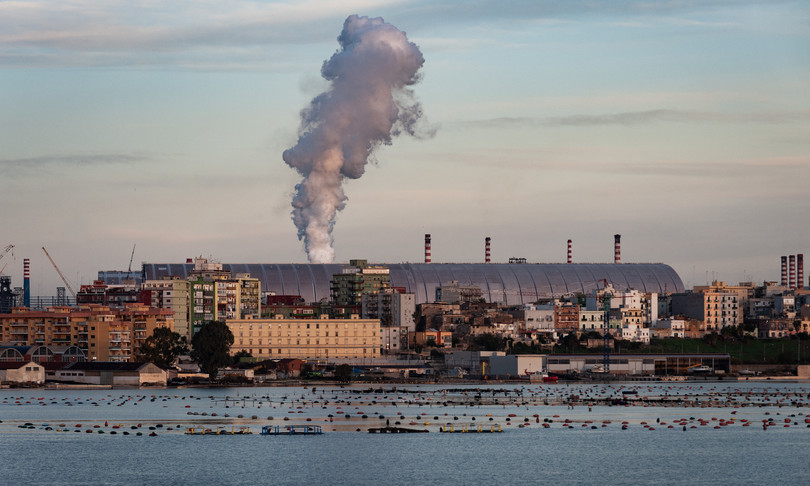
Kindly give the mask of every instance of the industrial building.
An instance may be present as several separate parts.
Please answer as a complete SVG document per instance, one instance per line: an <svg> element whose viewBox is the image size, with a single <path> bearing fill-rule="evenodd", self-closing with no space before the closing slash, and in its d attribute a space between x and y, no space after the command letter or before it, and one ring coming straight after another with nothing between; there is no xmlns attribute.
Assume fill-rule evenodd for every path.
<svg viewBox="0 0 810 486"><path fill-rule="evenodd" d="M540 299L557 297L579 293L587 293L602 287L604 279L618 289L634 289L647 293L663 293L684 292L684 287L680 277L669 265L658 263L581 263L577 264L485 263L400 263L396 264L372 264L389 268L390 287L403 287L407 293L414 293L416 305L433 301L438 287L445 283L457 281L459 285L479 287L484 301L515 305L530 304ZM262 291L283 295L299 295L309 302L327 301L330 297L332 275L341 274L344 268L343 264L223 263L221 268L233 274L249 274L260 281ZM143 281L161 279L169 276L188 277L194 269L194 263L143 263Z"/></svg>

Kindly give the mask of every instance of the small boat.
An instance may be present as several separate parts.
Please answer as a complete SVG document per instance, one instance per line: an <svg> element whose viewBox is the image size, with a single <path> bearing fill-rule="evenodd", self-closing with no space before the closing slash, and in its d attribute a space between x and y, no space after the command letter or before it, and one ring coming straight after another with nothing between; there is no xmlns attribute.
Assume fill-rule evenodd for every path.
<svg viewBox="0 0 810 486"><path fill-rule="evenodd" d="M713 370L714 369L709 366L705 365L697 365L699 366L695 366L688 368L688 372L691 373L709 373L713 371Z"/></svg>

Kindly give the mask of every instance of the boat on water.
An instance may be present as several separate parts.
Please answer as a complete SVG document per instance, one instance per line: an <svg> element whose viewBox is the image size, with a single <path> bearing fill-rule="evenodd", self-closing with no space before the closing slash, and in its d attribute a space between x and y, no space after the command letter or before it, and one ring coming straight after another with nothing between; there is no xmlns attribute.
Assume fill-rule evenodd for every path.
<svg viewBox="0 0 810 486"><path fill-rule="evenodd" d="M691 373L711 373L713 370L713 368L709 366L705 365L697 365L699 366L695 366L688 368L688 372Z"/></svg>

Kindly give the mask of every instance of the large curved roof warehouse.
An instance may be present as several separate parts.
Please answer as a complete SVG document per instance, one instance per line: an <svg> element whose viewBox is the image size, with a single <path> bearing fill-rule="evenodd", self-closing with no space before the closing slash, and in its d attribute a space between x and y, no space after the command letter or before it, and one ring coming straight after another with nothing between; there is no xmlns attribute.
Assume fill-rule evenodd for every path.
<svg viewBox="0 0 810 486"><path fill-rule="evenodd" d="M557 297L578 292L587 293L602 286L605 279L618 289L634 289L645 292L663 293L684 292L684 286L678 274L668 265L660 263L578 263L567 264L435 263L401 263L397 264L370 264L387 266L390 270L391 286L402 287L415 294L416 303L433 302L437 286L455 281L462 286L476 285L481 288L484 300L509 304L527 304L544 297ZM301 295L308 303L329 299L331 276L343 270L344 264L232 263L223 265L223 270L229 270L232 274L247 273L261 281L262 290L273 292L278 295ZM187 277L194 264L143 263L143 277L147 280L161 279L165 276Z"/></svg>

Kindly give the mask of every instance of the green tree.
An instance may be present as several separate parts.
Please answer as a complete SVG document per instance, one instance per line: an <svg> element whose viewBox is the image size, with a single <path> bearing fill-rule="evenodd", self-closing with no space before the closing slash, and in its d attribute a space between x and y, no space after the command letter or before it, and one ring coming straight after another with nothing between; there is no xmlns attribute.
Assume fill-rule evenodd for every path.
<svg viewBox="0 0 810 486"><path fill-rule="evenodd" d="M249 352L245 350L240 350L240 351L233 355L233 364L235 365L240 363L242 358L253 358L252 354Z"/></svg>
<svg viewBox="0 0 810 486"><path fill-rule="evenodd" d="M209 375L209 379L214 380L219 369L232 364L232 358L230 355L230 347L234 342L234 338L233 334L225 323L220 321L209 321L204 324L197 333L193 336L191 341L192 347L191 356L199 365L202 371Z"/></svg>
<svg viewBox="0 0 810 486"><path fill-rule="evenodd" d="M179 355L188 353L188 348L184 338L178 333L172 331L171 329L163 327L159 327L154 329L152 336L147 337L141 346L138 358L143 361L151 362L157 365L167 367L171 365Z"/></svg>

